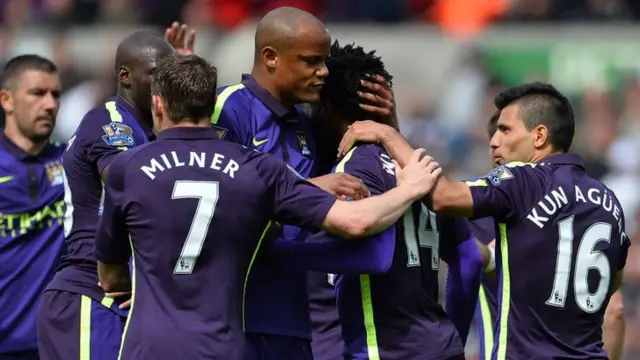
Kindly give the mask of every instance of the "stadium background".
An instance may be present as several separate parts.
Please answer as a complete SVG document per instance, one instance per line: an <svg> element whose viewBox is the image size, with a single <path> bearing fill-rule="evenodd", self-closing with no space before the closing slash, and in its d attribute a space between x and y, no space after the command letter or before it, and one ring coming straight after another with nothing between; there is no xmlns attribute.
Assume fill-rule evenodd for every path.
<svg viewBox="0 0 640 360"><path fill-rule="evenodd" d="M640 45L637 40L640 15L640 1L608 0L351 0L1 0L0 5L0 55L2 59L23 53L37 53L52 58L61 69L64 92L55 137L63 141L69 138L84 113L96 103L116 92L112 60L117 42L130 31L144 27L161 29L177 18L198 28L196 52L212 61L219 68L221 85L237 82L241 73L249 70L252 63L254 19L273 7L291 5L310 11L325 21L334 38L344 43L356 42L368 49L376 49L394 76L394 86L402 130L414 145L428 148L458 178L476 177L489 169L486 123L493 109L492 98L501 87L529 80L549 81L571 96L576 111L577 131L573 149L583 155L589 172L614 189L623 205L629 233L634 240L639 237L640 171ZM640 250L632 246L627 264L624 289L627 326L625 359L640 359L640 329L638 313L640 286ZM478 352L473 336L469 346L469 354Z"/></svg>

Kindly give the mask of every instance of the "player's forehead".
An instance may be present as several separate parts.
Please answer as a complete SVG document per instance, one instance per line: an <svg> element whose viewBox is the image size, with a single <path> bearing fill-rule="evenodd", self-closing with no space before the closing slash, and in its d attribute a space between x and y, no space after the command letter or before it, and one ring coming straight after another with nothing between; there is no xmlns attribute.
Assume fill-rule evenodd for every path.
<svg viewBox="0 0 640 360"><path fill-rule="evenodd" d="M298 54L305 57L312 56L321 56L325 58L327 57L330 51L331 41L331 37L327 29L318 25L312 26L303 26L299 29L295 40L291 41L290 49L294 51Z"/></svg>
<svg viewBox="0 0 640 360"><path fill-rule="evenodd" d="M514 126L525 125L521 118L520 120L519 111L519 106L517 103L513 103L501 109L496 125L499 126L508 126L512 127Z"/></svg>
<svg viewBox="0 0 640 360"><path fill-rule="evenodd" d="M37 69L26 69L20 73L15 82L15 88L18 90L28 91L34 89L41 89L53 91L59 91L61 86L58 73L52 73Z"/></svg>

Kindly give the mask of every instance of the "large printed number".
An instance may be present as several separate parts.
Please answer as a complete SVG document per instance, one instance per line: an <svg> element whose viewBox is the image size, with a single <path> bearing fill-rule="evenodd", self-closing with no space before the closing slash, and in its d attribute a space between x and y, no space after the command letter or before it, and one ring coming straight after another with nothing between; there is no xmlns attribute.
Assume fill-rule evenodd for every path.
<svg viewBox="0 0 640 360"><path fill-rule="evenodd" d="M405 236L404 240L406 245L408 262L407 267L421 266L421 262L419 248L422 247L431 249L431 257L430 261L432 270L439 271L439 236L437 231L436 218L435 214L431 212L423 205L421 205L421 210L418 224L415 223L412 208L410 208L403 214L403 221Z"/></svg>
<svg viewBox="0 0 640 360"><path fill-rule="evenodd" d="M612 224L599 222L592 225L584 232L577 249L577 254L574 269L574 276L573 280L576 304L586 313L595 313L601 308L607 296L611 278L609 260L603 252L595 249L596 245L603 241L610 243ZM553 289L549 298L545 304L561 308L565 306L571 272L571 264L574 235L574 216L570 216L558 222L559 238L558 243L556 268ZM591 269L598 271L600 275L600 280L596 292L590 293L588 283L588 274Z"/></svg>
<svg viewBox="0 0 640 360"><path fill-rule="evenodd" d="M194 181L180 180L175 182L172 194L172 199L198 199L198 204L191 224L190 229L174 269L174 274L181 275L187 275L192 273L197 260L200 254L209 229L210 223L214 215L216 206L219 198L219 186L218 182L208 181Z"/></svg>
<svg viewBox="0 0 640 360"><path fill-rule="evenodd" d="M63 199L65 204L65 209L63 225L64 233L65 238L69 236L73 227L73 215L74 209L71 190L64 170L62 172L63 183L64 195Z"/></svg>

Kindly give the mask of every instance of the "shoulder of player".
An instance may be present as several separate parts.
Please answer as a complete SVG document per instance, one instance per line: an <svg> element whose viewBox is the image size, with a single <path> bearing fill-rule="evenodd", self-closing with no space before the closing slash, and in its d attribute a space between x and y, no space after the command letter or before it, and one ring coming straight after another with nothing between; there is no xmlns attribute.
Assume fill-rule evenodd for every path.
<svg viewBox="0 0 640 360"><path fill-rule="evenodd" d="M378 168L380 167L373 164L383 165L382 166L388 165L394 168L390 158L382 146L371 143L360 143L355 146L337 162L336 170L341 169L359 167L369 168L370 169L374 167Z"/></svg>
<svg viewBox="0 0 640 360"><path fill-rule="evenodd" d="M242 84L236 84L223 87L217 89L216 110L223 111L244 111L249 110L254 99L254 97L250 91Z"/></svg>
<svg viewBox="0 0 640 360"><path fill-rule="evenodd" d="M81 140L87 137L93 139L97 137L101 138L104 133L103 128L113 122L121 122L119 118L114 118L114 114L107 108L105 103L101 103L86 113L75 131L76 141Z"/></svg>

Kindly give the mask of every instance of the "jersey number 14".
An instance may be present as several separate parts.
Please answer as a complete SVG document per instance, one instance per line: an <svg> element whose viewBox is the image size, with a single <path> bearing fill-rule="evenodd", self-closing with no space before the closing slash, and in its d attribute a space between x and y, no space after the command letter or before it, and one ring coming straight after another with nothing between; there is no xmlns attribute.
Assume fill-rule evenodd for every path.
<svg viewBox="0 0 640 360"><path fill-rule="evenodd" d="M607 298L611 277L610 263L606 255L602 251L596 250L596 245L601 242L610 242L612 225L608 223L598 222L590 226L584 233L578 245L576 258L573 271L573 283L576 303L581 310L588 313L595 313L601 308ZM546 303L547 305L561 308L565 306L571 274L571 264L574 241L574 216L570 216L557 222L559 231L555 277L552 291ZM597 289L591 294L588 282L589 270L595 270L601 274Z"/></svg>

